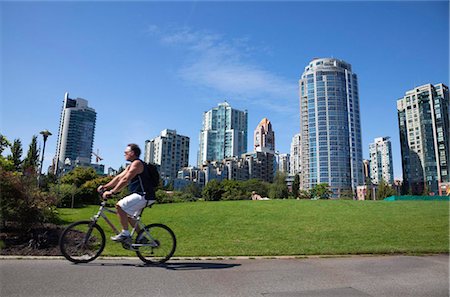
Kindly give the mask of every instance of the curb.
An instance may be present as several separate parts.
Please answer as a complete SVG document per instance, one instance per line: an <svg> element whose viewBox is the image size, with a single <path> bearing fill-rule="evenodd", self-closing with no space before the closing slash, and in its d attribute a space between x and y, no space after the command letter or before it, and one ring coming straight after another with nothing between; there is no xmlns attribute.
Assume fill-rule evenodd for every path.
<svg viewBox="0 0 450 297"><path fill-rule="evenodd" d="M450 255L447 253L434 253L432 254L367 254L345 255L303 255L281 256L216 256L194 257L172 257L169 261L197 261L220 260L226 261L229 260L297 260L316 259L339 258L375 257L402 256L411 256L420 257L442 255ZM31 256L9 255L0 255L0 260L65 260L64 256ZM139 260L139 257L125 257L119 256L115 257L109 256L100 257L95 260Z"/></svg>

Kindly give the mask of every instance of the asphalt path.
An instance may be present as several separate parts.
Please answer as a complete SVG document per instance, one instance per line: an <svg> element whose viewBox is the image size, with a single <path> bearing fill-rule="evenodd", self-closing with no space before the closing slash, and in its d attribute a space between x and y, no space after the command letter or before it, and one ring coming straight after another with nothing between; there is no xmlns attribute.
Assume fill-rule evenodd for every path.
<svg viewBox="0 0 450 297"><path fill-rule="evenodd" d="M21 296L71 297L106 296L110 297L121 296L168 296L172 297L209 296L281 297L330 296L337 297L400 296L434 297L449 296L449 255L435 255L431 256L363 256L334 258L280 259L187 260L174 260L164 266L158 267L142 265L139 259L100 259L88 264L72 264L65 260L34 260L6 259L0 260L0 297Z"/></svg>

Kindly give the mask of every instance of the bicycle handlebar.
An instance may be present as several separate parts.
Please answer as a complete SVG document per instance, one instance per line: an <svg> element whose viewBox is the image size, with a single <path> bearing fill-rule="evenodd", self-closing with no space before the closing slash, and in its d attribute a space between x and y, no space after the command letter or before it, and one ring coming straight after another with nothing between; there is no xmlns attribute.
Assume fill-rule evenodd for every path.
<svg viewBox="0 0 450 297"><path fill-rule="evenodd" d="M99 192L98 190L99 196L101 201L103 201L102 203L107 201L108 199L109 198L115 195L114 193L114 195L110 195L109 197L105 199L104 197L103 199L103 194L107 191L105 190L100 190Z"/></svg>

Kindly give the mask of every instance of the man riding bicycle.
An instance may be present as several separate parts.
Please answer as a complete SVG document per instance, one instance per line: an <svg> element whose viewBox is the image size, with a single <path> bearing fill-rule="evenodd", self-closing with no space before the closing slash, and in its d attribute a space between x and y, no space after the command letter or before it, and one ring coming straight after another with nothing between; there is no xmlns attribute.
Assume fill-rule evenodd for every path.
<svg viewBox="0 0 450 297"><path fill-rule="evenodd" d="M139 214L143 208L155 202L155 193L153 188L149 182L149 173L143 161L139 159L141 151L138 145L129 143L124 152L126 160L132 163L122 172L115 177L110 182L105 185L100 185L97 190L102 194L103 199L107 199L113 195L121 191L124 187L128 185L128 189L131 194L123 198L117 202L116 207L122 230L118 235L111 237L112 240L119 242L125 241L130 238L131 234L128 230L128 224L135 225L135 221L132 217L139 215Z"/></svg>

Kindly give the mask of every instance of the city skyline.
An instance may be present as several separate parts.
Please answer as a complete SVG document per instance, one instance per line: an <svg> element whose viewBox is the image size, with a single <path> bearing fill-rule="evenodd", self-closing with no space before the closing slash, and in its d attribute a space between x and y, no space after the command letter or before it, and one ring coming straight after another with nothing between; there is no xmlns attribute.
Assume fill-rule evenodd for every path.
<svg viewBox="0 0 450 297"><path fill-rule="evenodd" d="M300 131L298 82L305 66L315 57L333 57L347 61L358 75L360 98L363 158L368 159L369 143L376 137L391 136L395 178L402 175L396 100L415 87L426 84L448 84L448 2L355 2L284 2L280 3L256 2L217 3L211 2L176 2L108 3L2 2L2 79L1 105L2 113L1 132L10 140L21 138L25 150L32 136L44 128L54 133L47 141L44 172L55 155L60 108L64 92L86 99L97 112L94 152L98 149L106 167L119 168L124 162L122 152L127 143L134 142L144 148L145 140L155 137L164 129L172 129L191 138L189 165L195 164L202 113L226 99L234 109L248 110L248 126L251 131L265 117L271 120L277 141L276 148L281 153L289 153L292 137ZM253 134L249 133L247 151L251 151ZM433 40L433 47L424 46L427 40ZM228 15L233 15L233 22L229 22Z"/></svg>

